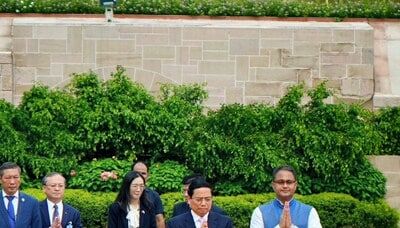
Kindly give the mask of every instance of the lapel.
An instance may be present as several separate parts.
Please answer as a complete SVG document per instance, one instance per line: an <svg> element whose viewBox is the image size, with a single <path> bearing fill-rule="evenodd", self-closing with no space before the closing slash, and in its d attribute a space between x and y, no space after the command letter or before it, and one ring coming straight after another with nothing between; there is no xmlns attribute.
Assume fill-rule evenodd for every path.
<svg viewBox="0 0 400 228"><path fill-rule="evenodd" d="M4 203L4 197L2 193L2 191L0 191L1 200L0 201L0 213L3 221L5 221L4 223L8 226L10 225L8 219L8 213Z"/></svg>
<svg viewBox="0 0 400 228"><path fill-rule="evenodd" d="M145 216L146 216L144 212L145 212L140 205L139 214L139 227L143 227L141 226L145 227L149 225L147 224L145 224Z"/></svg>
<svg viewBox="0 0 400 228"><path fill-rule="evenodd" d="M69 222L73 219L70 216L71 212L70 214L70 209L68 205L66 205L63 201L63 206L62 219L61 224L62 222L62 227L66 227L68 223Z"/></svg>
<svg viewBox="0 0 400 228"><path fill-rule="evenodd" d="M20 218L25 216L26 210L24 209L28 206L25 205L26 199L25 194L24 194L19 191L18 202L18 207L16 219L16 227L20 227L19 223L21 220Z"/></svg>
<svg viewBox="0 0 400 228"><path fill-rule="evenodd" d="M0 191L1 201L0 206L0 210L3 211L3 210L6 211L7 211L7 210L4 203L4 197L2 193L2 191Z"/></svg>
<svg viewBox="0 0 400 228"><path fill-rule="evenodd" d="M218 222L217 218L214 213L210 211L208 217L208 227L211 228L218 227Z"/></svg>
<svg viewBox="0 0 400 228"><path fill-rule="evenodd" d="M194 221L193 217L191 213L192 212L187 212L185 218L185 224L184 224L186 228L194 228L196 227Z"/></svg>
<svg viewBox="0 0 400 228"><path fill-rule="evenodd" d="M46 225L46 223L49 227L50 225L50 216L48 210L48 206L46 198L44 201L42 201L40 205L41 209L42 219L44 219L43 224Z"/></svg>

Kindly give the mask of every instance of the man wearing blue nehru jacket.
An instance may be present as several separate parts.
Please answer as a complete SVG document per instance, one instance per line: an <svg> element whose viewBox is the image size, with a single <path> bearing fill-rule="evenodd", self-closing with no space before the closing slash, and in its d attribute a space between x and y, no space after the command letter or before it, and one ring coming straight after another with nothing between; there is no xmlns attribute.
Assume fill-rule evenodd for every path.
<svg viewBox="0 0 400 228"><path fill-rule="evenodd" d="M276 198L271 202L261 205L254 210L251 219L250 228L321 228L320 220L317 211L311 206L302 203L294 199L293 197L297 187L297 180L295 170L290 166L281 166L273 170L273 181L272 186L276 194Z"/></svg>

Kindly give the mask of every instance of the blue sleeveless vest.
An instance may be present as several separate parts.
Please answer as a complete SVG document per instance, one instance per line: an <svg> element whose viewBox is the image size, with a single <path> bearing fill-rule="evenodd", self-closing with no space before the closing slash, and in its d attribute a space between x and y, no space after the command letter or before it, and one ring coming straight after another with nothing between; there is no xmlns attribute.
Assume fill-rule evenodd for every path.
<svg viewBox="0 0 400 228"><path fill-rule="evenodd" d="M283 205L279 202L280 201L276 199L271 202L260 206L260 210L263 218L264 228L273 228L279 224L281 216L283 209ZM310 212L312 208L311 206L302 203L293 199L289 202L290 208L291 222L295 225L300 228L308 228L308 220Z"/></svg>

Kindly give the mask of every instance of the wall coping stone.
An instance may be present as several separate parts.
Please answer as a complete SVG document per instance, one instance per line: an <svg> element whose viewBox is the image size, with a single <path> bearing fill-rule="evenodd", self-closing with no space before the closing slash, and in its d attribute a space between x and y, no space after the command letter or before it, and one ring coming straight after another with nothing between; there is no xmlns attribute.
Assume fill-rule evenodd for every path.
<svg viewBox="0 0 400 228"><path fill-rule="evenodd" d="M13 23L15 25L38 25L59 24L66 26L86 24L91 25L123 25L127 24L132 25L152 25L160 27L181 27L192 26L208 28L236 28L240 27L247 28L256 28L287 29L302 29L306 28L309 29L313 28L345 29L370 30L374 29L370 25L364 22L343 22L339 23L333 22L312 22L308 21L304 22L282 21L264 21L242 20L221 20L203 19L199 20L181 19L168 19L164 18L160 19L142 18L144 19L124 18L118 18L111 22L107 22L102 18L85 18L85 20L81 20L81 18L61 17L54 18L44 17L43 18L37 17L24 17L22 18L14 18Z"/></svg>

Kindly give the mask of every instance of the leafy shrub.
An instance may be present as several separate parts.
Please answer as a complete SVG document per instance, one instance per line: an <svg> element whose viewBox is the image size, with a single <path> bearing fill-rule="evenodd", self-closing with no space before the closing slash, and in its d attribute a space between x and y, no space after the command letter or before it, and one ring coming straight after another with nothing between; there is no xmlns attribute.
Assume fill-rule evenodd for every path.
<svg viewBox="0 0 400 228"><path fill-rule="evenodd" d="M215 184L214 191L216 195L231 196L233 196L246 193L245 192L245 191L242 187L242 185L238 183L224 182L219 182Z"/></svg>
<svg viewBox="0 0 400 228"><path fill-rule="evenodd" d="M399 151L400 145L400 107L392 107L390 108L386 108L379 111L376 117L375 124L376 129L383 137L381 149L380 151L376 151L380 154L393 155L400 155L400 149Z"/></svg>
<svg viewBox="0 0 400 228"><path fill-rule="evenodd" d="M85 74L75 75L69 88L70 93L76 97L77 115L76 124L76 131L85 151L85 160L97 158L116 156L121 159L126 158L132 154L142 160L151 160L156 161L168 159L181 158L182 145L184 141L182 133L190 128L193 116L201 114L201 104L206 96L203 87L195 85L186 85L182 86L164 85L161 88L163 95L158 103L143 86L130 80L126 75L123 68L118 67L116 73L112 75L111 79L105 82L101 82L98 76L92 72Z"/></svg>
<svg viewBox="0 0 400 228"><path fill-rule="evenodd" d="M141 154L145 150L143 145L145 140L143 135L149 122L148 117L152 118L149 107L155 105L154 98L146 91L142 85L132 82L125 74L123 68L117 68L116 74L112 74L111 79L105 82L101 82L98 76L92 72L75 75L69 87L70 93L77 97L76 105L79 113L76 120L77 125L76 133L83 144L85 155L85 160L89 160L93 158L99 158L116 156L119 158L125 158L131 154Z"/></svg>
<svg viewBox="0 0 400 228"><path fill-rule="evenodd" d="M151 173L149 181L147 185L151 188L156 189L158 193L162 194L168 192L176 192L181 190L182 186L182 181L184 177L190 173L188 169L184 166L175 161L164 161L166 162L152 164L150 167L150 173Z"/></svg>
<svg viewBox="0 0 400 228"><path fill-rule="evenodd" d="M67 174L81 164L94 158L99 159L115 157L120 160L131 160L137 158L155 163L171 159L177 164L164 166L174 171L166 183L162 179L168 172L155 176L150 184L162 192L178 190L185 171L179 168L178 163L183 164L191 170L202 174L213 183L220 183L216 188L222 194L254 193L271 191L272 169L283 164L291 164L298 172L299 192L303 195L328 191L348 193L359 199L371 201L382 198L385 192L385 178L366 160L365 155L380 151L383 134L376 131L373 113L356 105L326 104L322 101L330 95L324 84L308 92L310 102L302 103L306 92L302 85L292 87L275 108L260 104L248 105L223 105L221 109L204 113L202 104L207 95L202 85L165 85L161 87L161 94L158 100L153 97L139 84L132 82L120 66L109 81L103 82L92 72L76 75L66 90L51 90L47 87L37 86L25 94L20 107L16 109L5 103L0 107L6 110L0 117L3 123L0 134L4 139L0 151L0 159L15 161L23 167L28 181L37 179L49 171L57 171ZM117 185L110 180L106 185L100 180L100 172L108 171L109 163L84 164L76 177L71 179L71 186L95 191L100 190L115 191ZM118 164L118 170L124 170L129 164ZM105 177L116 175L112 173L104 173Z"/></svg>
<svg viewBox="0 0 400 228"><path fill-rule="evenodd" d="M182 149L186 139L184 133L192 130L193 120L202 114L203 105L202 104L207 97L207 93L205 91L203 86L198 84L188 85L181 85L163 84L160 88L160 101L148 111L145 117L148 121L146 122L145 131L146 138L142 137L141 141L145 150L143 154L148 159L154 161L175 160L184 164L183 151Z"/></svg>
<svg viewBox="0 0 400 228"><path fill-rule="evenodd" d="M188 1L174 0L160 0L156 1L136 0L119 0L114 13L129 14L180 15L185 15L232 16L267 16L290 17L323 17L344 18L348 17L365 18L400 18L400 3L395 0L382 1L360 0L355 1L343 0L331 0L327 1L317 0L305 0L289 1L271 0L267 1L251 0L233 0L229 1L213 0L192 0ZM94 14L103 13L104 9L100 6L98 1L94 0L81 1L79 0L70 0L66 2L62 2L53 0L30 0L26 1L14 0L0 2L0 13L96 13Z"/></svg>
<svg viewBox="0 0 400 228"><path fill-rule="evenodd" d="M14 117L15 119L16 112L15 108L9 103L3 100L0 100L0 144L1 142L0 151L0 162L2 163L8 161L14 161L19 163L24 162L27 157L26 149L27 145L24 135L15 130L13 123Z"/></svg>
<svg viewBox="0 0 400 228"><path fill-rule="evenodd" d="M131 166L131 162L126 160L119 160L111 158L106 159L94 160L80 165L76 171L70 179L68 183L70 188L83 189L90 191L117 192L122 184L122 181L126 173L130 170Z"/></svg>
<svg viewBox="0 0 400 228"><path fill-rule="evenodd" d="M72 122L76 113L74 106L74 99L61 91L51 90L47 87L38 85L33 87L30 91L26 92L18 109L19 112L15 121L15 128L22 133L26 137L27 145L26 149L32 157L21 165L28 163L26 167L29 174L36 178L40 178L44 174L53 171L57 171L65 174L69 172L70 167L75 166L81 156L83 156L81 149L82 144L75 134L75 129Z"/></svg>
<svg viewBox="0 0 400 228"><path fill-rule="evenodd" d="M385 178L368 162L365 155L377 150L380 146L381 139L372 126L372 113L356 105L337 104L337 105L326 104L322 101L330 94L323 84L307 93L311 99L308 103L302 105L302 97L306 94L302 85L295 86L281 99L276 107L269 107L262 105L225 105L218 111L210 112L207 118L202 118L192 131L188 133L188 139L185 148L188 167L197 172L202 172L213 181L222 180L240 184L246 192L260 192L271 191L272 176L267 174L271 173L273 168L283 164L290 164L298 171L299 191L302 195L327 191L332 191L352 194L356 198L366 200L374 200L382 198L385 193ZM204 164L200 170L196 164ZM247 164L251 160L251 167Z"/></svg>
<svg viewBox="0 0 400 228"><path fill-rule="evenodd" d="M304 196L297 195L296 198L301 201L315 207L320 217L321 221L322 227L332 228L339 227L350 227L359 228L372 227L377 228L381 227L396 228L399 221L399 215L397 211L389 207L383 200L375 203L361 202L348 195L333 193L323 193L314 195ZM82 190L67 189L65 196L65 202L70 204L81 212L83 222L86 227L105 227L108 207L115 199L116 193L92 193ZM271 201L275 196L273 192L268 194L250 194L234 196L220 196L214 197L215 204L219 206L233 219L235 227L240 228L244 228L249 227L250 218L254 209L262 204ZM182 200L181 193L169 193L161 195L166 215L166 220L171 219L172 209L174 204ZM36 189L26 189L26 192L41 200L45 198L43 191Z"/></svg>

